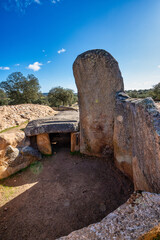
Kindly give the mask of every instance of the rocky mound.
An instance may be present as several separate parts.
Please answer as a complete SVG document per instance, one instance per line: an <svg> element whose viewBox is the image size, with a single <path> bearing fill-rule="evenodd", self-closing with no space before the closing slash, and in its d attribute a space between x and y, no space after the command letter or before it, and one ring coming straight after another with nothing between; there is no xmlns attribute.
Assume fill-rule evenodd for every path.
<svg viewBox="0 0 160 240"><path fill-rule="evenodd" d="M56 115L55 114L56 112L50 107L49 106L34 104L23 104L19 105L5 106L0 106L0 131L14 126L19 125L27 121L33 120L39 118Z"/></svg>

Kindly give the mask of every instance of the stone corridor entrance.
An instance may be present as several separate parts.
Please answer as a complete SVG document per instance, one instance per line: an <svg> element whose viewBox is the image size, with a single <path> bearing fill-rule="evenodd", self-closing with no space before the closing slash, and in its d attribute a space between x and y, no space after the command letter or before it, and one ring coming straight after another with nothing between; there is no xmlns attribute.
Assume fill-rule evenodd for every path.
<svg viewBox="0 0 160 240"><path fill-rule="evenodd" d="M79 139L77 140L78 134L74 136L74 132L76 134L79 129L79 112L77 111L61 111L63 112L58 112L58 114L53 117L46 118L42 119L34 120L29 123L26 128L25 131L26 136L29 137L31 142L36 142L35 147L37 147L40 152L44 155L49 155L53 154L55 150L62 147L66 147L71 149L71 151L78 151L79 149ZM33 143L31 147L34 147ZM34 141L31 140L34 139Z"/></svg>
<svg viewBox="0 0 160 240"><path fill-rule="evenodd" d="M55 149L58 150L60 148L69 148L70 150L71 146L71 133L50 133L49 136L51 144L53 151L53 153Z"/></svg>

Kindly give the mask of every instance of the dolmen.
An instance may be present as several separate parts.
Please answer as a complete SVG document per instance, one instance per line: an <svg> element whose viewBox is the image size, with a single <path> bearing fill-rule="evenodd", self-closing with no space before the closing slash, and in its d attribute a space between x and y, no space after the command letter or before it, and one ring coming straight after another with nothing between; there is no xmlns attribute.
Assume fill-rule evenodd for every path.
<svg viewBox="0 0 160 240"><path fill-rule="evenodd" d="M26 136L30 138L30 141L33 147L36 147L42 154L47 155L51 155L52 153L52 149L51 134L52 136L52 141L57 141L57 134L61 135L61 139L67 135L70 136L71 147L71 151L78 151L79 149L79 135L78 131L79 125L79 113L74 111L64 111L66 112L61 112L56 115L52 117L48 117L41 119L34 120L30 122L29 123L25 129L25 132Z"/></svg>

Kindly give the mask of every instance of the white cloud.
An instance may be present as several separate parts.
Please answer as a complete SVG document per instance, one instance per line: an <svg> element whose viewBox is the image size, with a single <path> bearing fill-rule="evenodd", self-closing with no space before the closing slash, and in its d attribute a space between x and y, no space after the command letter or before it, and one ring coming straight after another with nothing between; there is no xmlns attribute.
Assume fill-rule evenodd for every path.
<svg viewBox="0 0 160 240"><path fill-rule="evenodd" d="M160 65L158 65L158 68L160 68Z"/></svg>
<svg viewBox="0 0 160 240"><path fill-rule="evenodd" d="M36 62L32 64L29 64L28 69L30 69L34 71L38 71L42 68L40 66L44 65L43 64L38 62Z"/></svg>
<svg viewBox="0 0 160 240"><path fill-rule="evenodd" d="M39 5L43 4L45 1L48 2L46 1L53 3L53 5L60 2L60 0L4 0L0 0L0 8L2 7L7 11L17 11L22 13L23 14L25 13L25 9L27 8L34 3L38 4Z"/></svg>
<svg viewBox="0 0 160 240"><path fill-rule="evenodd" d="M58 2L60 2L60 0L51 0L51 3L56 4Z"/></svg>
<svg viewBox="0 0 160 240"><path fill-rule="evenodd" d="M15 66L20 66L20 64L15 64Z"/></svg>
<svg viewBox="0 0 160 240"><path fill-rule="evenodd" d="M47 61L47 64L51 63L51 61Z"/></svg>
<svg viewBox="0 0 160 240"><path fill-rule="evenodd" d="M40 0L34 0L35 3L40 4L41 4Z"/></svg>
<svg viewBox="0 0 160 240"><path fill-rule="evenodd" d="M62 48L61 50L58 50L58 54L60 54L66 52L66 49Z"/></svg>
<svg viewBox="0 0 160 240"><path fill-rule="evenodd" d="M0 70L10 70L10 68L8 67L0 67Z"/></svg>

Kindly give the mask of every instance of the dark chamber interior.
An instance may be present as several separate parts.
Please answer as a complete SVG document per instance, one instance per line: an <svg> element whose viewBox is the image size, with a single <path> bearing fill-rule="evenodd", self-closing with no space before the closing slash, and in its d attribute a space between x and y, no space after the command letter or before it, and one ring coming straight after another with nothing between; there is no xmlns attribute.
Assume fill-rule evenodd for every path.
<svg viewBox="0 0 160 240"><path fill-rule="evenodd" d="M49 135L52 148L54 149L52 150L56 150L60 148L64 148L65 147L70 148L71 144L71 134L69 133L50 133Z"/></svg>

